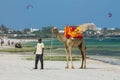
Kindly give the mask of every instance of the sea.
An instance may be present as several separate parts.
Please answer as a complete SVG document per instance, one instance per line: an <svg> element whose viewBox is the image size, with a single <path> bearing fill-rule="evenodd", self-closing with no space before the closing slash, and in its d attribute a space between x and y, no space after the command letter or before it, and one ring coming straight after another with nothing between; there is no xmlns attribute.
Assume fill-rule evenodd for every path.
<svg viewBox="0 0 120 80"><path fill-rule="evenodd" d="M98 60L101 61L112 64L116 65L120 65L120 37L115 37L111 38L93 38L85 39L86 46L88 47L88 50L86 50L87 53L86 54L92 59Z"/></svg>
<svg viewBox="0 0 120 80"><path fill-rule="evenodd" d="M101 61L112 64L116 65L120 65L120 37L114 37L110 38L112 37L109 37L105 38L84 38L84 40L87 50L86 48L86 53L87 57L90 57L88 58L93 59ZM59 47L57 48L63 47L63 44L59 41L56 39L51 39L48 43L46 40L45 44L50 45L52 45L52 47L57 47L55 48ZM75 54L79 54L79 53L77 50L76 52L74 51Z"/></svg>

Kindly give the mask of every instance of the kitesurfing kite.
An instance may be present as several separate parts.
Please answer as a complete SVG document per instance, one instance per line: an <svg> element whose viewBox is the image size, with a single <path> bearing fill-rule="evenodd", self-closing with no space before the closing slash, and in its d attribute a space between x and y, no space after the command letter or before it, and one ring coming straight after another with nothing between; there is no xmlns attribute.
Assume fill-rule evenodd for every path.
<svg viewBox="0 0 120 80"><path fill-rule="evenodd" d="M112 13L109 12L108 15L109 19L110 18L112 17Z"/></svg>
<svg viewBox="0 0 120 80"><path fill-rule="evenodd" d="M27 11L29 8L33 8L34 7L30 4L26 6Z"/></svg>

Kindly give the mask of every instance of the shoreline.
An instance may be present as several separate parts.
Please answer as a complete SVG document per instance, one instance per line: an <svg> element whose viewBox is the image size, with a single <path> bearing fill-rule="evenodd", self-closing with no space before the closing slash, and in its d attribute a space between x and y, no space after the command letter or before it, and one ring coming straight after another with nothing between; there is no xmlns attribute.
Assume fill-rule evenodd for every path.
<svg viewBox="0 0 120 80"><path fill-rule="evenodd" d="M91 56L87 57L88 59L95 60L106 63L114 65L116 65L120 66L120 59L115 57L109 56L105 56L101 55L103 56L89 55Z"/></svg>

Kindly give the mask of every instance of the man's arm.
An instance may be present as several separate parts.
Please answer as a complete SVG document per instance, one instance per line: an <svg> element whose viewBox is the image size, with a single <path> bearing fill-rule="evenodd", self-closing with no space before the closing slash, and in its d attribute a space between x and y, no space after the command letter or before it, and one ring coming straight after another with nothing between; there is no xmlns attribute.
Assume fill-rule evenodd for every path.
<svg viewBox="0 0 120 80"><path fill-rule="evenodd" d="M44 52L44 48L42 48L42 55Z"/></svg>
<svg viewBox="0 0 120 80"><path fill-rule="evenodd" d="M36 52L36 47L35 50L33 53L34 55Z"/></svg>

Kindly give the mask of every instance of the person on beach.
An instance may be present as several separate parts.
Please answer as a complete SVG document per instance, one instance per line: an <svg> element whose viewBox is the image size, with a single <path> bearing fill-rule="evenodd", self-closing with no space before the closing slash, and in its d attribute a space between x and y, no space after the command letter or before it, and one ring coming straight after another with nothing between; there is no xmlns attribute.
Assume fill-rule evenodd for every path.
<svg viewBox="0 0 120 80"><path fill-rule="evenodd" d="M4 40L2 39L0 39L0 41L1 47L4 43Z"/></svg>
<svg viewBox="0 0 120 80"><path fill-rule="evenodd" d="M32 69L37 69L39 67L37 67L39 59L41 63L41 69L44 69L43 59L44 49L44 43L42 43L42 39L40 38L39 37L36 49L34 53L35 55L36 53L35 62L35 67Z"/></svg>
<svg viewBox="0 0 120 80"><path fill-rule="evenodd" d="M8 44L10 47L10 40L8 40Z"/></svg>

